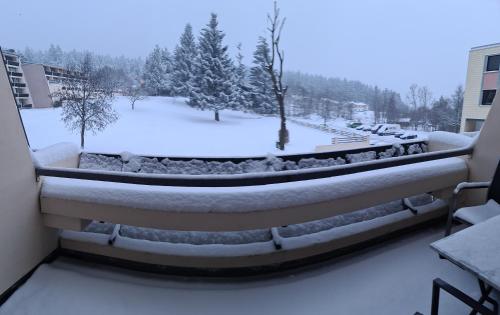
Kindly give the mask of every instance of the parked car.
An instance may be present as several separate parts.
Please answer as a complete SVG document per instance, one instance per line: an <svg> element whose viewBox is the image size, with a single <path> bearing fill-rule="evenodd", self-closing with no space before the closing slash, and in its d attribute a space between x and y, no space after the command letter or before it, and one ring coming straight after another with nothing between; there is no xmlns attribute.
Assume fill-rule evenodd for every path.
<svg viewBox="0 0 500 315"><path fill-rule="evenodd" d="M407 133L403 134L403 135L399 137L400 139L405 140L415 139L419 136L417 134L411 133Z"/></svg>
<svg viewBox="0 0 500 315"><path fill-rule="evenodd" d="M350 128L357 128L363 124L360 122L351 122L353 123L349 123L347 126Z"/></svg>
<svg viewBox="0 0 500 315"><path fill-rule="evenodd" d="M403 135L407 133L405 130L400 130L394 133L394 137L399 138Z"/></svg>
<svg viewBox="0 0 500 315"><path fill-rule="evenodd" d="M399 129L394 129L390 128L388 129L387 129L382 132L378 133L378 135L383 136L396 136L398 134L404 134L404 131L403 131Z"/></svg>
<svg viewBox="0 0 500 315"><path fill-rule="evenodd" d="M376 134L377 132L384 124L377 124L373 126L370 130L373 134Z"/></svg>
<svg viewBox="0 0 500 315"><path fill-rule="evenodd" d="M377 131L376 133L379 135L383 135L384 134L389 135L393 134L397 131L401 130L401 128L399 124L383 124Z"/></svg>

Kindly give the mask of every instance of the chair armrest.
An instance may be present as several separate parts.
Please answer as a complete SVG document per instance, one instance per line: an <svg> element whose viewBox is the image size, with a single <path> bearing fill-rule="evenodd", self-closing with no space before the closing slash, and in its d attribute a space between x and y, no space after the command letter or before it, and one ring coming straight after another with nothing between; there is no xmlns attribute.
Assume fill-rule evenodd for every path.
<svg viewBox="0 0 500 315"><path fill-rule="evenodd" d="M491 182L463 182L459 184L458 184L453 193L455 195L459 194L462 190L468 189L472 189L487 188L491 185Z"/></svg>
<svg viewBox="0 0 500 315"><path fill-rule="evenodd" d="M449 208L448 216L445 231L445 237L450 235L452 227L453 217L454 214L457 209L458 198L458 194L463 190L468 189L472 189L487 188L491 186L491 182L463 182L458 184L454 190L453 195L450 201Z"/></svg>

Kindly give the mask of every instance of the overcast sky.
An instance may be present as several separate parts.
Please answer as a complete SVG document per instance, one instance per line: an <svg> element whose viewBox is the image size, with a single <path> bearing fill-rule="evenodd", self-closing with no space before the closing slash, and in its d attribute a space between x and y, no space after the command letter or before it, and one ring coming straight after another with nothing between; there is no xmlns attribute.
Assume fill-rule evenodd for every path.
<svg viewBox="0 0 500 315"><path fill-rule="evenodd" d="M279 5L287 19L283 37L283 46L286 51L286 69L359 80L369 84L393 89L405 95L410 84L428 85L435 95L450 94L458 84L464 84L469 49L474 46L500 42L500 0L280 0ZM242 43L246 63L251 62L251 54L259 35L265 35L266 13L272 9L272 0L87 0L25 0L12 2L0 21L0 45L9 48L22 48L29 46L38 49L46 49L51 43L58 44L65 50L89 50L103 54L145 57L156 43L173 50L186 22L192 23L196 34L208 22L210 11L219 14L220 27L227 33L226 40L233 54L238 41Z"/></svg>

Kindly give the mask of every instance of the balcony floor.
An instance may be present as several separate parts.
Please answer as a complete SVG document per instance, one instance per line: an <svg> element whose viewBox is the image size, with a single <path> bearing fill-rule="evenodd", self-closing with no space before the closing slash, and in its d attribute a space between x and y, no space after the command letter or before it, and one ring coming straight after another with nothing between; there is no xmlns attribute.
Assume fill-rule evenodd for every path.
<svg viewBox="0 0 500 315"><path fill-rule="evenodd" d="M28 282L15 293L0 309L0 314L86 314L219 314L385 314L414 314L416 310L428 315L430 310L432 278L440 277L475 297L479 297L479 289L474 278L447 261L439 259L428 245L442 236L443 228L434 226L332 261L283 275L249 280L217 280L183 279L135 272L61 258L51 264L40 267ZM441 294L441 314L469 314L466 307L446 294Z"/></svg>

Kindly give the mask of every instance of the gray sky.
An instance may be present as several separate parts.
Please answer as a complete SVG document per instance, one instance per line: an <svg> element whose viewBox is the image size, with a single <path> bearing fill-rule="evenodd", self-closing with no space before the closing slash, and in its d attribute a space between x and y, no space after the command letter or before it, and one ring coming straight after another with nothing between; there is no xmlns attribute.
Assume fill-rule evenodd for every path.
<svg viewBox="0 0 500 315"><path fill-rule="evenodd" d="M464 84L468 51L471 47L500 41L500 0L308 0L280 0L279 5L287 19L283 37L283 46L286 51L286 69L359 80L369 84L390 88L400 92L404 98L410 84L428 85L435 95L450 94L458 84ZM64 49L90 50L103 54L133 56L146 56L156 43L173 50L186 23L191 22L196 34L208 22L210 11L218 14L221 28L227 33L226 42L233 51L238 42L242 42L247 64L251 61L251 54L259 35L265 35L266 13L272 9L272 0L141 0L23 0L9 6L9 14L3 14L0 20L0 43L3 47L47 49L50 43L58 44Z"/></svg>

